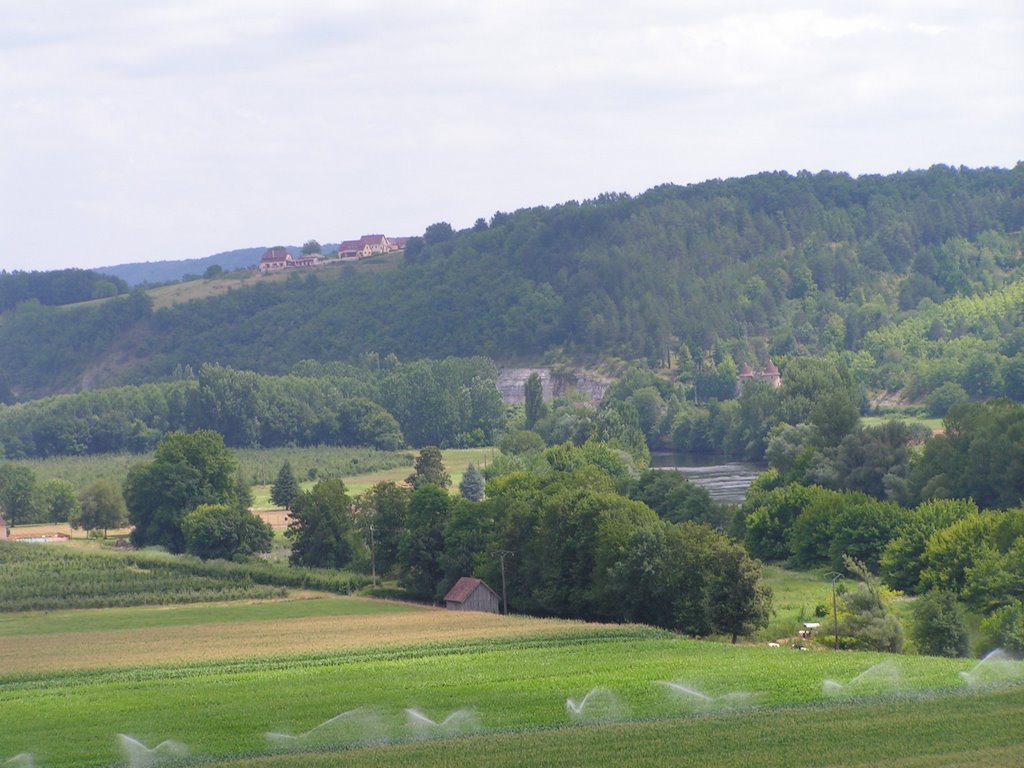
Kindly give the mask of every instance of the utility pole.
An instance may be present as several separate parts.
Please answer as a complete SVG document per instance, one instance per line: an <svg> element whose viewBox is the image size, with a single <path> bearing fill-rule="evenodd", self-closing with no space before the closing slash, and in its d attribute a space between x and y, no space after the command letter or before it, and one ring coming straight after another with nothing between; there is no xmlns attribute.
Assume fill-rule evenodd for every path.
<svg viewBox="0 0 1024 768"><path fill-rule="evenodd" d="M369 530L371 542L371 573L372 585L375 589L376 585L375 556L374 523L370 521Z"/></svg>
<svg viewBox="0 0 1024 768"><path fill-rule="evenodd" d="M838 621L837 606L836 583L844 577L841 573L833 571L824 574L824 578L831 581L832 591L833 622L834 634L834 650L838 650Z"/></svg>
<svg viewBox="0 0 1024 768"><path fill-rule="evenodd" d="M514 552L507 550L500 550L496 553L500 559L501 565L502 587L503 615L508 615L507 602L506 577L505 562L505 557L514 557Z"/></svg>

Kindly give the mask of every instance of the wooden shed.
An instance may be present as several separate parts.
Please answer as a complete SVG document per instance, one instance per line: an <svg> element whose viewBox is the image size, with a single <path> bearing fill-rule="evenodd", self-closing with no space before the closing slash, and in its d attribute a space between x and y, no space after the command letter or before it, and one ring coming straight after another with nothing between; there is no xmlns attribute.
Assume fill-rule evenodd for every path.
<svg viewBox="0 0 1024 768"><path fill-rule="evenodd" d="M484 582L479 579L468 577L461 577L444 597L445 606L450 610L471 611L479 611L495 613L500 613L500 596Z"/></svg>

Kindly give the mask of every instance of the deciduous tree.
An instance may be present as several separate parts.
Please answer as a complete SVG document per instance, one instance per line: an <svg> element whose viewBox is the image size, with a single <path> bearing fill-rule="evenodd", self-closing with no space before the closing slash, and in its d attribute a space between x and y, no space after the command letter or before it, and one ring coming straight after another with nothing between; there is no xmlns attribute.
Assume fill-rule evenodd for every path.
<svg viewBox="0 0 1024 768"><path fill-rule="evenodd" d="M237 504L236 463L233 455L225 446L221 434L207 430L200 430L193 433L175 432L167 435L157 448L151 462L134 465L129 471L125 486L124 495L133 529L132 540L136 546L161 545L174 552L184 552L185 542L181 523L187 513L202 504Z"/></svg>
<svg viewBox="0 0 1024 768"><path fill-rule="evenodd" d="M245 556L270 550L273 537L273 532L269 524L250 512L235 505L215 504L199 506L187 514L183 521L183 532L187 552L203 559L220 559L229 560L239 555Z"/></svg>
<svg viewBox="0 0 1024 768"><path fill-rule="evenodd" d="M71 520L72 527L88 530L103 530L105 538L108 529L123 527L128 521L128 513L123 495L119 486L110 480L98 479L85 488L79 496L79 512Z"/></svg>
<svg viewBox="0 0 1024 768"><path fill-rule="evenodd" d="M441 450L435 446L427 446L421 449L414 463L414 473L406 479L414 488L418 489L429 483L445 489L451 485L451 478L443 464Z"/></svg>
<svg viewBox="0 0 1024 768"><path fill-rule="evenodd" d="M293 541L290 561L292 565L331 568L345 568L352 561L358 538L355 534L351 514L351 502L342 479L332 478L319 481L311 490L302 492L295 500L291 512L291 520L285 535Z"/></svg>

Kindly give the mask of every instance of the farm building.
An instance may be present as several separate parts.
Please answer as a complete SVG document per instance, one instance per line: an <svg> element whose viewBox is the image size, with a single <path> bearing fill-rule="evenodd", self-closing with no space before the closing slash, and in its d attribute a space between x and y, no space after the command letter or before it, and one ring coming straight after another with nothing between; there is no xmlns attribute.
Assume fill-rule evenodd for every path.
<svg viewBox="0 0 1024 768"><path fill-rule="evenodd" d="M498 594L480 579L468 577L461 577L444 597L445 606L450 610L471 611L479 611L495 613L500 613L500 598Z"/></svg>

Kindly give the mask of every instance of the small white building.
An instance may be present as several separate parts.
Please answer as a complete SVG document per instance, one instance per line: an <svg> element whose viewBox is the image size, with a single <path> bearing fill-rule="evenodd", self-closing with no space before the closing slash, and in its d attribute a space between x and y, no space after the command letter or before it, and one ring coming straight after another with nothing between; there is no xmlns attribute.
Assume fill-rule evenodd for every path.
<svg viewBox="0 0 1024 768"><path fill-rule="evenodd" d="M445 606L450 610L491 612L492 613L500 613L501 600L498 594L480 579L469 577L461 577L444 597Z"/></svg>

